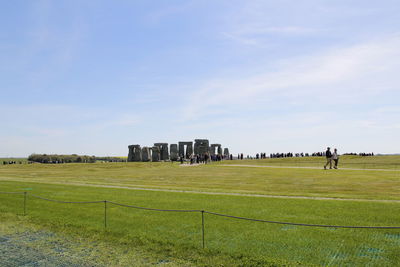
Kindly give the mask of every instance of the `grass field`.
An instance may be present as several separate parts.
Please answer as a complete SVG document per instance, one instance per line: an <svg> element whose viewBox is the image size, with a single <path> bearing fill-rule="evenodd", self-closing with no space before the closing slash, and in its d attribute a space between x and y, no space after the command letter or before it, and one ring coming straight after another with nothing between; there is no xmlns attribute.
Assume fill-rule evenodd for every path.
<svg viewBox="0 0 400 267"><path fill-rule="evenodd" d="M228 161L204 166L184 167L170 163L114 163L43 165L6 165L0 167L0 191L28 191L27 208L28 216L23 217L23 195L0 195L1 222L22 221L26 227L40 227L53 232L105 243L114 250L113 254L119 261L110 259L110 265L126 265L132 257L140 265L164 264L175 266L213 266L217 265L232 266L304 265L343 266L395 266L400 264L400 230L341 229L337 228L311 228L242 221L205 214L205 237L206 249L202 249L201 214L148 211L124 208L108 204L107 217L107 229L104 231L104 203L80 205L54 203L32 198L29 194L68 201L106 200L146 207L172 209L199 209L252 218L302 223L349 225L400 226L400 156L363 157L341 157L341 167L353 169L322 170L323 158ZM102 252L98 258L100 262L107 260L106 244L95 249ZM225 166L229 164L237 164L261 166L276 166L276 168ZM302 198L272 198L271 196L296 196ZM335 199L307 199L310 197L329 197ZM123 254L127 247L135 253ZM294 167L317 167L321 169L295 168ZM138 188L157 190L161 191L138 190ZM223 195L234 193L239 195ZM190 192L175 192L171 190Z"/></svg>

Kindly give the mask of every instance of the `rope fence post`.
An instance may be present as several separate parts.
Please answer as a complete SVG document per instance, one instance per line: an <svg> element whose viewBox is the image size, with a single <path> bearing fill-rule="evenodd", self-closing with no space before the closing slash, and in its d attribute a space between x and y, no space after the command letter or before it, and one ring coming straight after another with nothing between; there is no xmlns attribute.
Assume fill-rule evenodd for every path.
<svg viewBox="0 0 400 267"><path fill-rule="evenodd" d="M104 200L104 228L107 228L107 200Z"/></svg>
<svg viewBox="0 0 400 267"><path fill-rule="evenodd" d="M202 247L204 250L205 246L205 232L204 227L205 229L204 220L204 210L201 210L202 220Z"/></svg>
<svg viewBox="0 0 400 267"><path fill-rule="evenodd" d="M24 205L23 209L24 207L23 216L26 216L26 208L27 196L27 192L24 192Z"/></svg>

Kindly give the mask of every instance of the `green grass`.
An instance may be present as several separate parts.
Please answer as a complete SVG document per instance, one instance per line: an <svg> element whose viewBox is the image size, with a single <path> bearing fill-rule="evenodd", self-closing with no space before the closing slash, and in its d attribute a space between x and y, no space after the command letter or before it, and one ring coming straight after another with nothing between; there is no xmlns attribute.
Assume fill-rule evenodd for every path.
<svg viewBox="0 0 400 267"><path fill-rule="evenodd" d="M336 170L283 168L258 168L227 166L221 166L217 163L204 166L190 167L179 167L179 164L165 163L106 163L84 164L78 163L76 164L61 164L57 165L43 164L21 165L8 165L0 167L0 180L41 182L46 183L84 185L98 185L149 188L197 191L276 195L324 197L368 199L400 199L400 170L379 171L351 170L340 169ZM369 157L377 160L377 166L383 165L382 157ZM400 157L388 157L388 162L400 161ZM251 160L257 164L262 164L263 160ZM342 158L343 164L346 164L346 159ZM294 160L288 158L288 164ZM238 164L242 161L231 161ZM224 161L228 165L230 161ZM350 161L354 160L351 156Z"/></svg>
<svg viewBox="0 0 400 267"><path fill-rule="evenodd" d="M108 163L104 164L22 165L0 167L0 191L25 191L45 197L69 201L106 200L146 207L172 209L201 209L244 217L302 223L349 225L365 225L388 226L400 225L400 204L396 201L348 201L256 197L136 190L94 187L84 185L107 185L216 192L236 192L250 194L261 194L333 197L353 199L399 199L400 176L398 171L335 170L327 171L314 169L225 167L218 164L194 167L183 167L170 163ZM9 222L11 214L19 214L19 220L71 236L82 236L89 240L99 240L118 251L127 246L140 251L140 257L148 258L153 264L163 259L175 265L215 266L223 264L227 266L309 265L356 266L397 266L400 262L399 248L400 242L400 230L380 230L298 227L236 220L205 214L206 250L201 249L201 213L172 213L139 210L108 205L107 229L104 231L104 203L81 205L53 203L28 197L27 216L23 218L23 195L0 195L0 220Z"/></svg>
<svg viewBox="0 0 400 267"><path fill-rule="evenodd" d="M398 230L357 230L296 227L241 221L206 215L205 219L206 231L206 252L201 250L201 218L199 213L169 213L139 210L113 206L108 203L108 224L106 233L115 239L128 240L134 247L138 246L159 256L176 260L189 259L198 264L207 264L201 256L208 257L207 252L211 255L217 254L221 262L229 261L240 265L241 258L251 259L256 263L281 262L326 265L331 261L336 264L345 264L362 265L371 262L389 266L400 261L399 255L397 254L400 234ZM61 200L108 200L148 207L172 209L202 209L235 215L262 219L312 223L350 225L395 225L400 220L399 203L389 203L279 199L224 196L209 196L201 194L189 194L92 188L72 186L46 185L32 183L4 182L1 189L8 191L25 186L32 188L32 193ZM93 233L104 231L104 207L102 203L82 205L53 203L28 197L28 216L31 223L72 232ZM1 195L1 212L22 213L22 196ZM336 260L335 255L341 255Z"/></svg>

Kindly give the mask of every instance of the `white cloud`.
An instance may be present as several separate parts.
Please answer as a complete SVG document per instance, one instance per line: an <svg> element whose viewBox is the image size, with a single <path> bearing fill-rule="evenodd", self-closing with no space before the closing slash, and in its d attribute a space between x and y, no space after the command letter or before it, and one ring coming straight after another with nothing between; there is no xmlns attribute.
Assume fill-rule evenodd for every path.
<svg viewBox="0 0 400 267"><path fill-rule="evenodd" d="M284 26L282 27L264 27L252 28L254 27L244 30L243 29L237 34L248 34L252 35L253 34L255 35L272 33L291 34L308 34L317 32L317 30L315 29L302 27L294 26Z"/></svg>
<svg viewBox="0 0 400 267"><path fill-rule="evenodd" d="M249 108L254 108L258 105L273 104L278 98L290 104L298 102L312 104L318 104L322 101L326 101L342 103L347 101L352 102L358 102L365 97L389 90L394 90L400 81L397 71L400 66L400 37L396 35L379 40L342 48L335 48L325 52L303 57L287 59L276 64L278 71L270 71L251 77L236 77L212 80L205 83L189 97L188 103L184 108L185 112L184 119L189 120L201 117L203 111L220 113L220 111L231 112L238 105L244 105Z"/></svg>
<svg viewBox="0 0 400 267"><path fill-rule="evenodd" d="M249 37L242 34L231 33L227 32L223 32L222 35L222 36L226 38L240 43L246 45L260 45L260 44L259 40L253 37Z"/></svg>
<svg viewBox="0 0 400 267"><path fill-rule="evenodd" d="M118 127L130 127L138 124L143 120L139 114L131 114L117 110L111 112L98 108L84 108L76 106L60 105L33 105L31 106L1 106L0 112L8 112L13 115L3 120L3 125L7 126L18 131L13 135L20 135L45 136L49 138L70 137L75 135L86 134L108 130ZM9 137L10 133L0 134L4 138ZM28 116L29 120L26 120Z"/></svg>
<svg viewBox="0 0 400 267"><path fill-rule="evenodd" d="M155 23L159 23L165 19L186 12L194 6L195 2L186 0L182 3L178 5L170 5L156 9L145 16L148 22Z"/></svg>
<svg viewBox="0 0 400 267"><path fill-rule="evenodd" d="M274 26L275 27L265 26L250 26L252 27L245 26L230 32L222 32L223 37L234 41L244 45L257 46L265 46L267 42L265 38L275 35L306 35L315 34L321 30L303 27L293 26L284 26L280 27Z"/></svg>

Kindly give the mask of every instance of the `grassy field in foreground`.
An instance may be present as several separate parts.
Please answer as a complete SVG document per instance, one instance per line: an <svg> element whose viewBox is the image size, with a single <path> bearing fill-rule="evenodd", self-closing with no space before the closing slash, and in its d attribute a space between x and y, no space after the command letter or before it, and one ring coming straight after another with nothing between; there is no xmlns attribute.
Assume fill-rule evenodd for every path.
<svg viewBox="0 0 400 267"><path fill-rule="evenodd" d="M335 228L312 228L259 223L224 218L207 214L205 218L206 250L201 249L201 213L184 213L148 211L124 208L108 204L106 234L111 246L118 247L128 243L133 247L139 247L150 254L176 262L184 259L194 265L216 265L229 262L225 265L267 265L273 263L295 265L349 265L364 266L368 264L378 266L394 266L400 262L398 250L400 243L400 230L339 229ZM236 196L213 196L201 194L186 194L170 192L158 192L76 186L54 185L36 183L6 182L2 181L1 191L22 191L26 188L30 188L29 193L60 200L70 201L107 200L147 207L171 209L199 209L260 219L322 224L396 226L400 220L399 203L386 203L324 200L259 198ZM76 234L80 232L89 238L96 233L104 233L104 203L83 205L54 203L32 198L28 194L27 221L53 230ZM22 214L23 197L19 195L0 195L0 210L2 214L7 213Z"/></svg>
<svg viewBox="0 0 400 267"><path fill-rule="evenodd" d="M0 181L24 181L61 184L117 186L197 191L276 195L347 198L365 199L400 199L400 170L377 171L363 170L347 170L343 169L335 170L291 168L259 168L227 166L217 163L191 167L180 167L178 163L109 163L48 165L44 164L16 165L10 165L0 166ZM390 163L400 159L400 157L380 157L369 157L376 160L379 167L384 163L380 161L386 158ZM262 165L265 160L249 160L255 164ZM287 166L294 159L287 159ZM238 165L243 161L231 161ZM224 165L229 164L230 161L223 161ZM311 162L318 160L309 158ZM343 158L344 165L347 158ZM249 164L247 160L242 164ZM347 160L353 161L352 157ZM279 162L283 162L280 158Z"/></svg>

